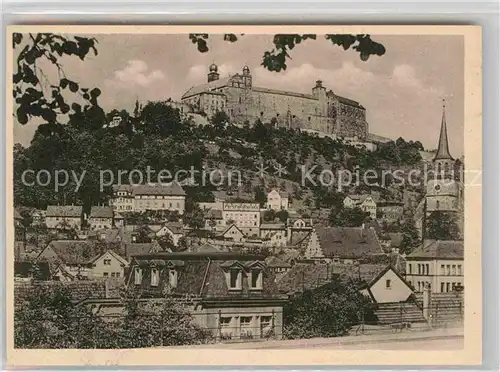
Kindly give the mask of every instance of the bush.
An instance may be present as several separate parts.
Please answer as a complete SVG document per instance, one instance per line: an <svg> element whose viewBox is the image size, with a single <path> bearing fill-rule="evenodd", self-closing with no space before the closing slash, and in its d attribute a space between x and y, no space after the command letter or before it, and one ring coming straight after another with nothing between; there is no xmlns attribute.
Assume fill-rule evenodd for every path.
<svg viewBox="0 0 500 372"><path fill-rule="evenodd" d="M284 308L284 328L283 330L284 338L293 339L320 337L336 337L346 335L353 325L359 324L359 310L364 308L367 313L371 307L370 301L358 291L353 283L344 283L337 281L313 290L308 290L292 299Z"/></svg>
<svg viewBox="0 0 500 372"><path fill-rule="evenodd" d="M142 303L138 301L139 297L134 294L124 292L123 302L126 313L122 316L101 317L95 314L92 308L75 306L70 291L60 285L52 288L37 286L24 298L16 298L15 309L15 323L14 332L16 348L52 348L56 349L71 348L132 348L206 343L213 337L210 331L202 328L193 323L193 319L185 306L169 298L154 300Z"/></svg>

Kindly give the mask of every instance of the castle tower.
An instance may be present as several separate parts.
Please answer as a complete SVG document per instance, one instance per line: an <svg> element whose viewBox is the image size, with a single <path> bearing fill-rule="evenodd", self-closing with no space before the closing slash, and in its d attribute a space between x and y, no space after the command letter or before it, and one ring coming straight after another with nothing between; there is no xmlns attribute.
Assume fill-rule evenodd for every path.
<svg viewBox="0 0 500 372"><path fill-rule="evenodd" d="M242 76L245 89L246 88L251 88L252 86L252 78L249 67L246 64L243 68L243 74Z"/></svg>
<svg viewBox="0 0 500 372"><path fill-rule="evenodd" d="M208 83L209 82L215 81L219 79L218 66L214 63L212 63L209 67L209 72L207 76Z"/></svg>
<svg viewBox="0 0 500 372"><path fill-rule="evenodd" d="M318 98L319 111L320 115L325 116L327 116L327 98L326 89L323 85L322 81L317 79L315 87L312 90L312 94L317 100Z"/></svg>

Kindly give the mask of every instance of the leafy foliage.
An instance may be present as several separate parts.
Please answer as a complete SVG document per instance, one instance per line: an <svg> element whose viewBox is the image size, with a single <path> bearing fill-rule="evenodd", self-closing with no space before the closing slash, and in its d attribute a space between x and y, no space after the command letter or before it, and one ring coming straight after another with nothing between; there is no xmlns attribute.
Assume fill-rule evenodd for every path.
<svg viewBox="0 0 500 372"><path fill-rule="evenodd" d="M91 51L97 56L96 39L76 36L72 37L49 33L27 34L13 33L13 48L22 48L17 58L16 65L16 71L13 75L13 95L17 106L16 111L17 120L21 124L26 124L31 118L36 117L42 118L46 122L47 130L53 131L58 120L58 115L73 113L78 114L82 112L82 108L78 103L69 104L65 98L65 94L79 94L87 103L84 107L83 111L93 112L100 110L97 100L101 93L99 88L92 89L81 87L79 83L68 78L59 59L64 56L75 56L83 61ZM57 79L49 78L43 68L47 62L54 66L57 72Z"/></svg>
<svg viewBox="0 0 500 372"><path fill-rule="evenodd" d="M332 226L357 227L361 226L364 223L369 221L369 213L364 211L358 207L350 208L346 208L342 206L338 209L332 208L329 218L329 221Z"/></svg>
<svg viewBox="0 0 500 372"><path fill-rule="evenodd" d="M290 300L284 307L283 321L284 323L284 337L291 339L322 337L336 337L346 335L353 325L359 324L360 319L359 314L360 310L364 308L365 316L369 316L371 307L369 300L359 293L355 284L351 282L345 283L338 281L334 282L314 290L308 290Z"/></svg>
<svg viewBox="0 0 500 372"><path fill-rule="evenodd" d="M460 240L460 231L456 219L456 215L452 213L441 211L434 211L427 217L426 224L426 238L430 239L441 240Z"/></svg>
<svg viewBox="0 0 500 372"><path fill-rule="evenodd" d="M140 295L129 290L122 290L122 299L124 311L124 316L104 317L99 316L89 307L75 305L70 291L63 286L36 286L24 299L15 298L15 348L131 348L193 344L208 342L211 338L211 334L193 323L193 319L184 305L170 298L158 299L139 303Z"/></svg>
<svg viewBox="0 0 500 372"><path fill-rule="evenodd" d="M271 71L279 72L287 69L287 60L291 58L289 52L295 48L298 44L308 40L316 40L318 35L310 34L275 34L273 40L274 48L269 51L265 51L262 60L262 66ZM385 54L385 47L381 44L372 40L370 35L362 34L355 35L343 34L328 34L323 37L335 46L339 46L346 50L350 49L360 54L361 61L367 61L371 55L381 56ZM205 53L209 51L208 42L209 34L189 34L190 41L197 46L198 51ZM234 43L239 39L235 34L224 34L223 40Z"/></svg>

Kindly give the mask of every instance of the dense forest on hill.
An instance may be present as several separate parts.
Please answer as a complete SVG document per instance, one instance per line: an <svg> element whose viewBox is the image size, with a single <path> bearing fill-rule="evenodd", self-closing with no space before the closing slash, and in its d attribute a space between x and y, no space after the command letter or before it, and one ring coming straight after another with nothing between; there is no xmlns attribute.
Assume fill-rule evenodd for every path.
<svg viewBox="0 0 500 372"><path fill-rule="evenodd" d="M314 167L313 175L319 175L326 169L334 174L343 169L362 172L372 168L380 175L382 169L420 166L421 160L419 150L423 149L420 143L399 139L381 146L373 152L351 146L339 140L324 138L285 128L276 128L271 124L258 121L239 127L232 125L224 112L219 112L210 119L211 125L199 126L188 120L182 120L178 110L171 107L168 102L149 102L142 107L137 106L133 113L115 110L106 114L101 110L89 109L71 114L67 124L43 124L39 126L29 147L16 144L14 150L14 192L16 205L21 205L44 208L49 204L65 203L89 206L108 202L111 195L111 186L100 190L100 174L103 170L103 182L110 183L111 173L118 183L118 170L140 170L145 178L148 168L157 172L165 168L174 175L177 170L206 169L205 178L214 169L239 171L242 176L242 188L251 193L258 187L271 186L285 188L292 184L294 196L299 198L307 192L313 192L316 199L327 198L329 191L323 187L310 184L301 185L302 173L301 166L308 170ZM194 176L200 186L187 186L186 190L190 201L211 201L211 190L217 189L207 181L202 187L201 172ZM66 170L70 176L67 185L55 191L54 180L56 170ZM51 174L52 182L45 186L37 185L34 175L45 169ZM227 179L217 181L222 189L231 189L236 183L236 179L230 184ZM106 125L117 115L123 119L118 127L110 128ZM29 187L21 182L24 170L33 170L35 174L26 174L24 179L35 184ZM267 170L263 181L256 172L261 164ZM125 172L121 179L121 183L130 183L129 175ZM141 182L136 171L132 182ZM81 185L78 189L76 180L83 176ZM273 177L281 167L280 178ZM328 202L320 202L317 206L328 206ZM46 174L41 177L44 184L48 179ZM157 173L152 173L152 180L157 180ZM60 181L64 181L64 176L59 174Z"/></svg>

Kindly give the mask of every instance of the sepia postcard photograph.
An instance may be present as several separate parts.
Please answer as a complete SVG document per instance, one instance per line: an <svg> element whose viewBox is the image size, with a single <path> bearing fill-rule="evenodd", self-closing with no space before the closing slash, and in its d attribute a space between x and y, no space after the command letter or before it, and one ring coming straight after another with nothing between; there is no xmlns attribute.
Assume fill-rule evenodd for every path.
<svg viewBox="0 0 500 372"><path fill-rule="evenodd" d="M6 307L7 320L7 362L10 367L108 365L133 366L228 365L452 365L481 363L482 330L481 211L482 166L481 27L471 26L38 26L8 26L7 41L7 188Z"/></svg>

